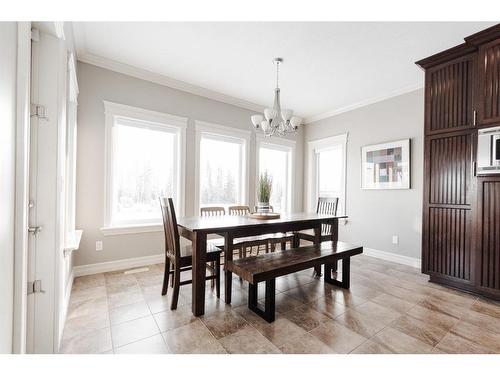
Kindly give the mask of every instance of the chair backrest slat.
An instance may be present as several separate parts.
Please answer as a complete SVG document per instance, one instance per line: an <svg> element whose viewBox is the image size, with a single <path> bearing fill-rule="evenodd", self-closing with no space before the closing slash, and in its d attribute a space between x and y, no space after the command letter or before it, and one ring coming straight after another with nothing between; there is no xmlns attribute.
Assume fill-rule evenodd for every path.
<svg viewBox="0 0 500 375"><path fill-rule="evenodd" d="M242 216L246 215L250 213L250 209L249 206L231 206L228 208L229 214L229 215L236 216Z"/></svg>
<svg viewBox="0 0 500 375"><path fill-rule="evenodd" d="M173 200L172 198L160 197L160 202L162 213L164 227L165 237L165 247L167 255L172 258L173 256L178 262L180 259L180 242L175 211Z"/></svg>
<svg viewBox="0 0 500 375"><path fill-rule="evenodd" d="M333 216L337 215L338 201L338 197L318 197L317 210L316 212L320 214L333 215ZM327 235L331 234L331 225L327 224L322 224L322 235Z"/></svg>
<svg viewBox="0 0 500 375"><path fill-rule="evenodd" d="M203 207L201 208L200 209L200 216L204 217L209 216L223 216L227 213L226 212L224 207Z"/></svg>

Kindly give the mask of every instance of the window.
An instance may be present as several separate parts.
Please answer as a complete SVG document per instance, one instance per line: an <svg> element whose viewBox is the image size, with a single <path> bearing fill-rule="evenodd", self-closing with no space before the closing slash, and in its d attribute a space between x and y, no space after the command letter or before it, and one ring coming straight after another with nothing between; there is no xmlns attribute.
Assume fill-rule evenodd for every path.
<svg viewBox="0 0 500 375"><path fill-rule="evenodd" d="M259 136L257 137L258 157L258 173L256 183L257 184L258 180L262 173L266 172L272 177L272 188L270 202L275 212L290 212L292 209L292 184L293 158L295 146L295 142L284 140L270 140L264 139Z"/></svg>
<svg viewBox="0 0 500 375"><path fill-rule="evenodd" d="M107 188L106 227L119 227L135 225L161 224L161 211L159 203L159 197L164 196L173 197L178 212L182 212L183 204L181 200L182 172L182 156L184 135L186 120L178 117L112 103L105 102L107 123Z"/></svg>
<svg viewBox="0 0 500 375"><path fill-rule="evenodd" d="M249 133L235 129L197 122L198 172L198 182L197 187L198 207L213 206L225 206L246 204L247 200L246 190L247 178L247 146Z"/></svg>
<svg viewBox="0 0 500 375"><path fill-rule="evenodd" d="M321 149L317 151L317 168L318 172L317 176L318 182L317 181L318 189L318 197L338 197L339 201L338 212L343 212L343 204L342 200L343 192L343 158L342 145L338 144L328 149Z"/></svg>
<svg viewBox="0 0 500 375"><path fill-rule="evenodd" d="M315 209L318 197L339 197L338 214L345 214L345 193L346 179L345 175L347 134L323 139L309 143L310 173L309 197L311 197L309 204L309 211Z"/></svg>
<svg viewBox="0 0 500 375"><path fill-rule="evenodd" d="M72 235L75 230L76 196L76 172L77 140L77 111L78 85L76 76L75 65L73 54L70 54L68 59L67 104L67 109L66 113L67 121L66 141L65 170L65 232L67 237Z"/></svg>

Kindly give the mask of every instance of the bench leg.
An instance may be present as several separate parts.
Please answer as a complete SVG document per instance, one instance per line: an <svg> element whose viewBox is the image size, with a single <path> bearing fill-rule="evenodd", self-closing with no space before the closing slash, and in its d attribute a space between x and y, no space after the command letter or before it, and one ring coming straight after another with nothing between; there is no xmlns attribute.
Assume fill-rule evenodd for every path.
<svg viewBox="0 0 500 375"><path fill-rule="evenodd" d="M347 289L349 289L350 285L350 258L349 257L342 259L342 280L340 281L331 277L333 266L332 264L325 264L325 268L324 277L325 282L334 285Z"/></svg>
<svg viewBox="0 0 500 375"><path fill-rule="evenodd" d="M270 280L266 281L265 298L265 303L264 310L258 307L258 284L249 284L248 304L248 308L271 324L275 319L275 278Z"/></svg>

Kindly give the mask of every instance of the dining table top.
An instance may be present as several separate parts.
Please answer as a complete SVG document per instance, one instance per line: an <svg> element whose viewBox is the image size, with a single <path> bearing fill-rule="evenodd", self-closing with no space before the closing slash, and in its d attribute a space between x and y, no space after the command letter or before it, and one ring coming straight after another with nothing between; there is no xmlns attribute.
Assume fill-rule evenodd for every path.
<svg viewBox="0 0 500 375"><path fill-rule="evenodd" d="M273 219L257 219L250 216L227 215L213 216L201 216L181 217L177 219L177 225L189 231L223 231L232 229L245 228L249 228L257 226L261 227L272 226L289 223L298 223L305 222L309 223L318 222L326 222L338 219L344 219L348 217L344 215L337 216L325 214L300 212L302 213L283 213L279 218Z"/></svg>

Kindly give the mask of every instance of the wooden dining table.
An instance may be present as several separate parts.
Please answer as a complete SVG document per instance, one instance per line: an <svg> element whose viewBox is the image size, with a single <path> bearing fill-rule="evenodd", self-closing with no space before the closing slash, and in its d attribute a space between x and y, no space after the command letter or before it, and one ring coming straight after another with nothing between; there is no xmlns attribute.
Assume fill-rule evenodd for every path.
<svg viewBox="0 0 500 375"><path fill-rule="evenodd" d="M344 216L336 216L314 213L294 213L292 214L282 214L280 218L269 220L261 220L246 216L233 216L229 215L202 217L182 217L177 220L180 235L192 241L192 311L195 316L200 316L204 314L205 303L206 269L206 261L207 235L216 234L224 237L225 241L224 247L225 263L231 261L233 256L233 239L276 233L294 232L313 229L315 242L320 244L320 238L322 225L331 225L331 241L338 241L338 221L348 217ZM232 273L225 268L225 302L231 304ZM295 236L293 242L293 247L299 247L299 238Z"/></svg>

